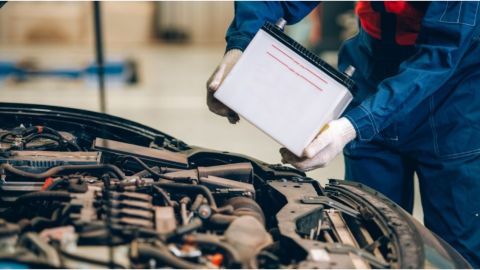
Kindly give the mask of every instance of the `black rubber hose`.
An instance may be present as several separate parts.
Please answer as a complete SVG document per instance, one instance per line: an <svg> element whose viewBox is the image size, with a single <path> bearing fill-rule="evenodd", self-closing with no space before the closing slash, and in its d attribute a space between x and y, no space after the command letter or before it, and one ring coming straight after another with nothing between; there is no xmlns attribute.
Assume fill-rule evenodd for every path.
<svg viewBox="0 0 480 270"><path fill-rule="evenodd" d="M119 157L125 161L129 159L136 162L139 165L158 180L159 178L163 177L163 175L157 172L156 172L139 158L134 156L121 156L123 157ZM169 178L168 180L170 180Z"/></svg>
<svg viewBox="0 0 480 270"><path fill-rule="evenodd" d="M169 182L157 182L159 183L154 183L152 184L160 187L164 189L176 190L181 192L197 194L201 194L205 197L206 197L209 203L212 208L216 209L217 207L215 200L210 190L206 187L202 185L198 185L184 184Z"/></svg>
<svg viewBox="0 0 480 270"><path fill-rule="evenodd" d="M42 173L33 173L24 171L16 168L9 164L5 163L0 165L0 169L2 169L15 174L28 178L40 179L44 179L60 173L68 172L89 171L95 171L104 172L106 171L114 173L121 181L126 178L125 174L117 167L113 165L109 164L87 165L66 165L54 167Z"/></svg>
<svg viewBox="0 0 480 270"><path fill-rule="evenodd" d="M172 236L177 237L182 236L189 233L201 228L203 224L203 221L199 218L193 218L189 223L180 227L179 227L175 230L175 234Z"/></svg>
<svg viewBox="0 0 480 270"><path fill-rule="evenodd" d="M151 175L148 170L141 170L143 171L136 172L136 173L131 176L133 176L141 178L144 178L150 175ZM161 169L157 166L153 166L155 167L151 167L151 170L153 170L158 173Z"/></svg>
<svg viewBox="0 0 480 270"><path fill-rule="evenodd" d="M55 135L46 133L45 134L41 133L37 134L34 134L26 138L24 142L25 145L37 139L44 138L52 140L56 142L60 145L62 146L66 144L72 146L72 147L76 149L74 150L81 151L81 148L75 143L65 139L63 137L59 137Z"/></svg>
<svg viewBox="0 0 480 270"><path fill-rule="evenodd" d="M62 144L62 138L56 136L52 134L50 134L44 133L46 134L39 133L41 134L35 134L29 135L29 136L24 138L24 142L25 144L29 143L34 140L41 138L44 138L52 140L61 144Z"/></svg>
<svg viewBox="0 0 480 270"><path fill-rule="evenodd" d="M164 190L159 187L154 185L155 186L152 186L154 190L158 193L167 204L168 206L172 206L173 208L174 204L173 201L171 201L168 195Z"/></svg>
<svg viewBox="0 0 480 270"><path fill-rule="evenodd" d="M184 260L173 255L166 249L162 250L151 246L143 245L138 246L138 259L143 260L149 261L147 260L153 259L165 265L166 266L175 268L180 269L203 269L207 268L205 265L197 264Z"/></svg>
<svg viewBox="0 0 480 270"><path fill-rule="evenodd" d="M25 134L29 134L33 132L35 132L38 134L52 134L61 138L63 138L63 136L56 130L52 128L45 126L34 126L27 129L28 132L23 133L22 136L25 136Z"/></svg>
<svg viewBox="0 0 480 270"><path fill-rule="evenodd" d="M52 128L44 126L34 126L27 128L22 134L23 137L27 136L25 135L35 134L31 137L35 137L37 135L48 135L44 137L54 140L60 143L66 142L68 144L74 147L77 151L82 151L80 147L74 142L66 139L56 130ZM35 138L29 138L26 140L30 141ZM58 138L55 138L50 136L54 136Z"/></svg>
<svg viewBox="0 0 480 270"><path fill-rule="evenodd" d="M169 170L168 169L163 167L159 167L160 173L153 170L154 167L150 167L139 158L134 156L123 156L121 157L124 161L128 159L129 159L136 162L140 166L154 177L155 177L155 180L164 179L174 181L182 180L183 179L187 179L184 177L175 177L169 176L161 172L164 171L164 172Z"/></svg>
<svg viewBox="0 0 480 270"><path fill-rule="evenodd" d="M68 192L64 191L42 191L38 192L28 193L17 198L14 203L17 204L22 204L41 200L52 201L56 201L67 202L71 200L71 196Z"/></svg>

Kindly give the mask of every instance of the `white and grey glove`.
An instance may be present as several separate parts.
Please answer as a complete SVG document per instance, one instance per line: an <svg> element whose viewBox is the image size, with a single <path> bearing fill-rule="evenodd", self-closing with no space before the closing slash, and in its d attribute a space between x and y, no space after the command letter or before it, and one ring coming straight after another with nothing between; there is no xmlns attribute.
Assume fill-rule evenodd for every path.
<svg viewBox="0 0 480 270"><path fill-rule="evenodd" d="M229 108L214 97L215 90L217 90L224 79L226 77L242 55L242 51L237 49L232 49L227 52L224 56L222 60L207 82L207 105L210 111L218 115L228 118L229 122L233 124L237 123L240 119L237 113L236 113Z"/></svg>
<svg viewBox="0 0 480 270"><path fill-rule="evenodd" d="M342 151L346 144L353 140L356 136L356 132L353 126L349 120L343 117L339 119L331 121L328 125L310 144L304 151L304 155L300 158L295 155L285 148L280 149L283 163L288 163L301 170L308 171L325 166L335 158Z"/></svg>

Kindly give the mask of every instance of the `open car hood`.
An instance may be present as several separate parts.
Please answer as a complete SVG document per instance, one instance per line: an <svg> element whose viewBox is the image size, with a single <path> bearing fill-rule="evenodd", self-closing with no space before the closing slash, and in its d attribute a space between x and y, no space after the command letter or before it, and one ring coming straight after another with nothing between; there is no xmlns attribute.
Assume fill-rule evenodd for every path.
<svg viewBox="0 0 480 270"><path fill-rule="evenodd" d="M332 180L325 187L298 170L280 165L266 163L247 156L193 146L162 132L135 122L105 114L82 110L31 104L0 103L0 267L87 268L382 268L469 268L468 263L454 250L386 197L367 187L348 181Z"/></svg>

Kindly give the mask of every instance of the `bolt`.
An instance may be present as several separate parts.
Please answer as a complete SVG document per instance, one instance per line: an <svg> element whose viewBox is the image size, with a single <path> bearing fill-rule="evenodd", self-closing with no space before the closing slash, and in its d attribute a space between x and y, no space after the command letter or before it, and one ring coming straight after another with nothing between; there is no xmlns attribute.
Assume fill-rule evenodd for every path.
<svg viewBox="0 0 480 270"><path fill-rule="evenodd" d="M287 21L283 18L281 18L277 20L276 25L280 30L284 30L285 26L287 23Z"/></svg>
<svg viewBox="0 0 480 270"><path fill-rule="evenodd" d="M212 212L211 208L210 206L206 204L201 204L203 205L200 205L197 211L198 216L203 219L207 219L211 216Z"/></svg>

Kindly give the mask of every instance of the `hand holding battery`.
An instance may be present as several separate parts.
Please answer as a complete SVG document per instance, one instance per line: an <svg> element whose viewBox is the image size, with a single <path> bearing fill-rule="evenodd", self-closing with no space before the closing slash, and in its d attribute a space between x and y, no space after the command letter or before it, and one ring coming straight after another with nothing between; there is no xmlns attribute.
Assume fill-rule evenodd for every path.
<svg viewBox="0 0 480 270"><path fill-rule="evenodd" d="M346 144L353 140L356 136L356 132L353 126L349 120L343 117L339 119L331 121L328 125L305 149L302 157L298 157L285 148L281 148L280 152L282 156L282 162L291 164L298 169L305 171L309 171L318 168L324 167L329 163L342 151Z"/></svg>
<svg viewBox="0 0 480 270"><path fill-rule="evenodd" d="M214 97L215 90L217 90L224 79L227 76L242 54L242 51L237 49L232 49L227 52L224 56L218 67L216 69L207 82L207 105L210 111L216 114L227 118L231 124L237 123L240 119L237 113L236 113Z"/></svg>

